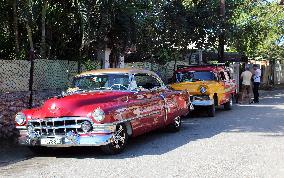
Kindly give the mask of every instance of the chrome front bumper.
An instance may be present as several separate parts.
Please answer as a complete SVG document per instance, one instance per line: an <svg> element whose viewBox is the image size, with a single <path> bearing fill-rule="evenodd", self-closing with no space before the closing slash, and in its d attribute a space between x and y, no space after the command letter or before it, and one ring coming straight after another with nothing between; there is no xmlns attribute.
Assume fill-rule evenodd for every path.
<svg viewBox="0 0 284 178"><path fill-rule="evenodd" d="M87 134L77 134L73 132L68 133L65 135L45 136L34 133L29 134L27 130L20 130L20 136L18 139L18 143L22 145L31 146L36 146L57 147L61 147L82 146L99 146L106 145L112 142L113 135L112 133L106 134L91 134L93 133Z"/></svg>
<svg viewBox="0 0 284 178"><path fill-rule="evenodd" d="M17 129L19 129L20 135L18 139L19 144L23 145L34 146L61 147L80 146L99 146L106 145L112 142L112 141L116 126L115 124L96 124L92 122L89 118L79 117L64 117L60 118L36 119L28 121L27 126L18 126ZM89 121L92 126L92 130L85 133L81 128L82 121Z"/></svg>
<svg viewBox="0 0 284 178"><path fill-rule="evenodd" d="M212 99L210 100L196 100L192 101L193 106L209 106L214 104L214 100Z"/></svg>

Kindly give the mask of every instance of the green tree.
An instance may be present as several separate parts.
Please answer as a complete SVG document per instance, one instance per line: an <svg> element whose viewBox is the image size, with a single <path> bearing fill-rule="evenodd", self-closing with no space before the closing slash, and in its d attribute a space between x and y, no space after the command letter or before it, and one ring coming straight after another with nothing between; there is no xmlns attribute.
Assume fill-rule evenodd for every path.
<svg viewBox="0 0 284 178"><path fill-rule="evenodd" d="M267 58L268 56L272 56L281 54L281 50L276 52L275 49L280 48L279 43L283 40L284 30L284 13L283 8L279 6L277 2L253 1L246 1L237 8L233 16L230 20L231 27L229 37L229 45L233 50L241 52L251 57L262 57Z"/></svg>

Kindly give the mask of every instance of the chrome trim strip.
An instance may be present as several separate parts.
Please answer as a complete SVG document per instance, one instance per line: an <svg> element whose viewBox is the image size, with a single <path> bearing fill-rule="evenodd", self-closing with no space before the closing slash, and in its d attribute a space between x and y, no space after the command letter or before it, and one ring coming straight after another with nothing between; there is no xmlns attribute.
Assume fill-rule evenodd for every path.
<svg viewBox="0 0 284 178"><path fill-rule="evenodd" d="M131 121L134 120L143 118L149 116L156 114L158 114L162 111L155 111L151 112L151 113L138 116L126 119L119 121L114 122L112 123L116 125L117 124L118 124Z"/></svg>
<svg viewBox="0 0 284 178"><path fill-rule="evenodd" d="M25 126L16 126L16 129L26 130L28 128Z"/></svg>
<svg viewBox="0 0 284 178"><path fill-rule="evenodd" d="M31 120L29 120L29 122L33 122L46 121L51 122L55 121L59 121L74 120L87 120L91 121L90 118L86 117L61 117L59 118L46 118L44 119L38 118Z"/></svg>

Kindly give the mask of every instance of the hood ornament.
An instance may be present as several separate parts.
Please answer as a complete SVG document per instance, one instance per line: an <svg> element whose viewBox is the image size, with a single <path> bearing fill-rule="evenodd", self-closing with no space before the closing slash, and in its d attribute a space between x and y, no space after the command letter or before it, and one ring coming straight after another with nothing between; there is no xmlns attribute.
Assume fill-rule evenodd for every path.
<svg viewBox="0 0 284 178"><path fill-rule="evenodd" d="M55 103L53 103L50 108L48 108L51 113L55 114L55 113L61 108L57 107Z"/></svg>

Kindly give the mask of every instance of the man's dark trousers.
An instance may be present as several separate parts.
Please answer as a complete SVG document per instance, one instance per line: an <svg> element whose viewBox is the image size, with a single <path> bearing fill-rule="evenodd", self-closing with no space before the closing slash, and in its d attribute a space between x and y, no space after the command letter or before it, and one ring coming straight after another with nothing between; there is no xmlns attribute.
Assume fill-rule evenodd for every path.
<svg viewBox="0 0 284 178"><path fill-rule="evenodd" d="M259 101L259 89L260 83L258 82L254 82L253 85L254 100L255 103L258 103Z"/></svg>

